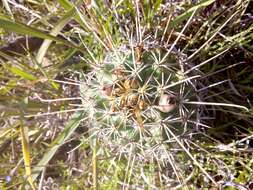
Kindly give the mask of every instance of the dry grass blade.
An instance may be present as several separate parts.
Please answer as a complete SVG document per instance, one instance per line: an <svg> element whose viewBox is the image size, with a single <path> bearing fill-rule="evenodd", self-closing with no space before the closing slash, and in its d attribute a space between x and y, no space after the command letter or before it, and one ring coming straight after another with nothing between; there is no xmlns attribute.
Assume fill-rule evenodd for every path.
<svg viewBox="0 0 253 190"><path fill-rule="evenodd" d="M190 101L188 102L183 102L186 104L201 105L205 105L220 106L231 107L238 108L242 109L248 112L249 110L247 107L239 105L233 104L222 103L212 102L203 102L199 101L199 102Z"/></svg>
<svg viewBox="0 0 253 190"><path fill-rule="evenodd" d="M93 150L92 160L93 176L93 188L94 190L98 190L99 189L98 184L98 164L97 166L98 162L97 157L98 144L97 139L94 139L94 143L93 141L94 145Z"/></svg>
<svg viewBox="0 0 253 190"><path fill-rule="evenodd" d="M76 12L74 8L73 8L65 14L61 20L60 18L60 20L53 29L50 33L52 36L57 36L64 27L72 18L75 13ZM53 40L46 40L44 41L40 48L36 58L37 58L38 63L41 63L43 59L44 55L45 57L46 52L50 45L52 41Z"/></svg>
<svg viewBox="0 0 253 190"><path fill-rule="evenodd" d="M187 58L190 59L191 59L196 55L206 46L207 46L208 42L209 44L215 36L229 23L229 21L237 15L239 11L236 11L236 12L231 15L231 16L226 19L224 23L220 25L208 40L198 49Z"/></svg>
<svg viewBox="0 0 253 190"><path fill-rule="evenodd" d="M24 162L25 166L25 170L27 178L28 181L32 189L34 190L36 189L31 176L31 163L29 142L28 129L28 128L22 125L22 123L21 122L20 131L21 138L22 144L22 149Z"/></svg>
<svg viewBox="0 0 253 190"><path fill-rule="evenodd" d="M8 0L4 0L2 1L4 6L8 13L11 17L13 20L14 18L14 17L9 5Z"/></svg>
<svg viewBox="0 0 253 190"><path fill-rule="evenodd" d="M178 144L187 154L192 160L197 167L199 167L199 168L203 173L204 174L217 186L219 185L216 182L207 172L201 165L193 156L182 143L178 138L169 128L170 127L166 127L166 129L169 133L176 141Z"/></svg>
<svg viewBox="0 0 253 190"><path fill-rule="evenodd" d="M171 26L174 27L178 25L182 22L190 17L191 17L192 14L196 11L197 11L202 8L206 7L211 4L215 2L215 0L205 0L201 2L197 5L192 7L188 10L186 11L182 14L178 16L172 21Z"/></svg>

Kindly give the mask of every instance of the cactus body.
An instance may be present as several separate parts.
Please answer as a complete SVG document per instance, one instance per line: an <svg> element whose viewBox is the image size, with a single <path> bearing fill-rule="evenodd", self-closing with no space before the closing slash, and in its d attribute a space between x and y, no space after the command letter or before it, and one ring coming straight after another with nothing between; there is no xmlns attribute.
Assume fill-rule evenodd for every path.
<svg viewBox="0 0 253 190"><path fill-rule="evenodd" d="M100 65L90 80L84 81L83 94L83 99L91 101L92 103L83 102L84 106L88 113L93 113L89 118L93 121L90 128L95 131L101 141L106 143L109 146L117 147L118 150L130 143L134 142L140 144L148 150L152 147L165 142L168 138L164 131L164 126L169 126L176 134L180 135L187 126L187 121L193 114L195 108L187 109L182 103L182 99L187 93L192 95L194 91L186 77L182 74L183 72L179 62L182 57L177 53L172 51L164 61L160 60L165 56L166 51L158 48L142 50L142 53L138 52L136 47L122 50L122 47L110 53L104 58L104 63ZM92 105L92 107L86 105Z"/></svg>

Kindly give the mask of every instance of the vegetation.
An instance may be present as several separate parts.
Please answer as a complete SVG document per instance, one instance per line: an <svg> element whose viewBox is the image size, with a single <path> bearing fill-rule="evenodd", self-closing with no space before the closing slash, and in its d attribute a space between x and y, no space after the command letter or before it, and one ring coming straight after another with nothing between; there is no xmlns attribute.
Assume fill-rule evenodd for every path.
<svg viewBox="0 0 253 190"><path fill-rule="evenodd" d="M240 189L253 189L253 161L252 156L253 144L252 71L253 20L251 0L183 0L179 1L155 0L135 0L115 1L101 0L72 1L68 0L42 1L23 1L3 0L1 4L0 17L0 75L1 79L0 94L0 189L7 189Z"/></svg>

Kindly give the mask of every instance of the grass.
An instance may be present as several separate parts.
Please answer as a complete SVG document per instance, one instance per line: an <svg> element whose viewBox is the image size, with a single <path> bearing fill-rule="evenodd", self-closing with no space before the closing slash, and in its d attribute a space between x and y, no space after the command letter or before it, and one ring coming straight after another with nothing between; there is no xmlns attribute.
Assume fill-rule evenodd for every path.
<svg viewBox="0 0 253 190"><path fill-rule="evenodd" d="M252 1L224 1L204 0L193 3L186 1L171 2L163 1L81 1L72 2L67 0L47 1L40 2L34 1L17 2L4 0L0 14L1 41L0 52L1 62L0 111L0 155L1 159L0 180L0 189L41 189L45 188L68 189L239 189L252 188L253 161L251 157L253 144L252 135L252 38L253 23L251 13ZM32 43L37 38L44 39L43 43ZM15 51L15 47L24 46L24 51ZM10 41L19 37L24 38L22 45L18 44L23 40ZM163 99L173 96L168 105ZM137 93L138 101L133 100ZM130 81L129 88L125 81ZM135 88L131 81L136 81Z"/></svg>

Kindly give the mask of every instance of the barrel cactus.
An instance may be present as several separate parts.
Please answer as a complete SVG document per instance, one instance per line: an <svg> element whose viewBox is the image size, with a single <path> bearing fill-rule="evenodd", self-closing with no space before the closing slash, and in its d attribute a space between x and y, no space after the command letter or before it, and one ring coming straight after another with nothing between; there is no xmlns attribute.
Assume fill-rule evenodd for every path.
<svg viewBox="0 0 253 190"><path fill-rule="evenodd" d="M194 105L187 105L187 101L192 100L196 101L199 97L196 91L196 80L199 76L192 73L189 76L184 74L189 64L184 63L185 56L174 48L169 51L165 48L160 46L149 48L147 44L129 46L123 45L108 53L101 64L95 66L94 70L90 73L85 75L81 87L81 94L83 101L83 105L88 115L90 132L92 139L95 135L99 143L108 148L111 155L120 155L124 153L130 154L135 153L139 159L152 160L156 157L157 161L162 162L168 162L168 158L167 150L179 147L171 135L181 136L193 131L196 126L198 115L198 107Z"/></svg>

